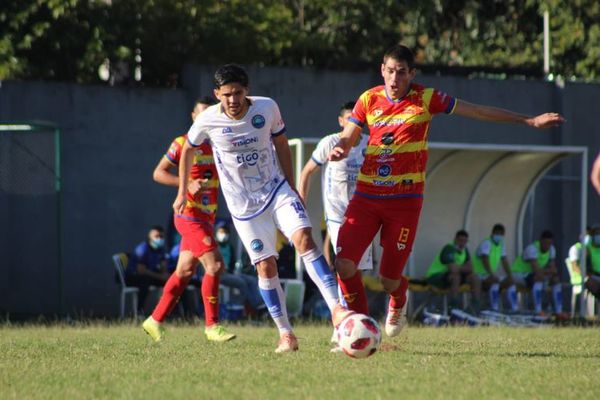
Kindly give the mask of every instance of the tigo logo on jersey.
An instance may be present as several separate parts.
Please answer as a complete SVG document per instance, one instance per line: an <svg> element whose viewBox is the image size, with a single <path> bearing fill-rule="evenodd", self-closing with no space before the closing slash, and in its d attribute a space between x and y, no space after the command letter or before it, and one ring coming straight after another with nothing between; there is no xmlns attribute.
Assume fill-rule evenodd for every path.
<svg viewBox="0 0 600 400"><path fill-rule="evenodd" d="M259 153L255 151L251 153L242 153L237 155L236 157L236 161L240 164L244 164L244 163L250 166L255 166L259 158Z"/></svg>
<svg viewBox="0 0 600 400"><path fill-rule="evenodd" d="M258 239L254 239L251 243L251 248L253 251L258 253L259 252L263 250L264 246L262 241Z"/></svg>
<svg viewBox="0 0 600 400"><path fill-rule="evenodd" d="M258 114L258 115L253 116L251 122L253 127L257 129L264 127L265 123L265 119L262 115Z"/></svg>
<svg viewBox="0 0 600 400"><path fill-rule="evenodd" d="M231 127L226 127L224 128L223 128L222 132L223 134L232 133L232 131Z"/></svg>

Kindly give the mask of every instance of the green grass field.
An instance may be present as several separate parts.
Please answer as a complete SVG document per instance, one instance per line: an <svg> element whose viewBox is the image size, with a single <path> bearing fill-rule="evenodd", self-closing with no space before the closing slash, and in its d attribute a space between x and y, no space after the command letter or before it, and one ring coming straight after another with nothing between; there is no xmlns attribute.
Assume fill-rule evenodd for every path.
<svg viewBox="0 0 600 400"><path fill-rule="evenodd" d="M75 326L0 326L0 399L116 399L120 398L161 399L424 399L479 399L502 398L537 399L597 398L600 394L600 331L596 328L428 328L410 327L394 340L384 338L384 349L367 360L354 360L340 354L329 354L330 329L323 325L299 325L300 351L293 354L276 355L273 351L277 340L275 328L234 325L230 327L239 335L236 340L223 344L208 343L200 333L199 325L169 324L166 341L156 346L135 324L84 324Z"/></svg>

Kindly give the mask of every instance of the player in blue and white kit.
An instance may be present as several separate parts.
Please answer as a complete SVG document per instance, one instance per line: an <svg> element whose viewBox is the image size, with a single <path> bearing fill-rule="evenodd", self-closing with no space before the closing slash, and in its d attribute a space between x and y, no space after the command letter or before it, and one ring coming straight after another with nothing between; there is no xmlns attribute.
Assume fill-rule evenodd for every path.
<svg viewBox="0 0 600 400"><path fill-rule="evenodd" d="M343 222L345 212L349 202L353 195L356 188L357 177L363 162L369 136L361 135L350 150L347 158L341 161L329 162L328 157L332 149L338 144L340 132L325 136L321 139L301 172L298 190L300 197L306 202L310 187L310 179L315 172L322 168L321 183L323 204L327 229L336 254L337 254L337 241L339 230ZM343 129L352 113L355 102L346 102L341 108L338 118L339 125ZM369 270L373 269L372 252L372 247L368 246L358 265L358 270ZM344 299L338 286L338 294L345 304L353 299ZM332 337L332 342L337 343L335 328ZM339 347L332 348L332 352L340 351Z"/></svg>
<svg viewBox="0 0 600 400"><path fill-rule="evenodd" d="M248 96L248 76L242 67L228 63L215 72L215 95L221 103L210 107L196 119L188 133L188 139L182 151L179 174L180 182L178 195L173 205L175 212L180 215L184 208L187 188L185 184L192 161L193 148L208 139L212 148L222 190L237 231L258 273L260 292L280 333L280 340L276 352L286 352L298 350L298 344L288 319L284 295L277 272L276 229L280 230L293 243L303 260L309 275L316 284L332 312L338 304L336 280L319 249L315 245L311 235L311 225L302 202L294 189L291 155L285 131L285 126L276 102L266 97Z"/></svg>

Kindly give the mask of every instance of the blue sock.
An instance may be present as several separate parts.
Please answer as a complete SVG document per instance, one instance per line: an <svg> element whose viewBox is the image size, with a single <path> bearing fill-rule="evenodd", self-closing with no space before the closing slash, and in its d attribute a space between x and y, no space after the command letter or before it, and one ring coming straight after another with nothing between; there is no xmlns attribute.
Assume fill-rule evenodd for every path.
<svg viewBox="0 0 600 400"><path fill-rule="evenodd" d="M558 284L553 285L552 290L554 309L556 313L562 313L562 305L563 301L562 294L562 286L560 283Z"/></svg>
<svg viewBox="0 0 600 400"><path fill-rule="evenodd" d="M536 313L541 313L542 309L542 293L543 283L541 282L535 282L533 285L532 291L534 303L534 308Z"/></svg>
<svg viewBox="0 0 600 400"><path fill-rule="evenodd" d="M281 333L292 332L292 329L288 319L284 293L280 283L279 278L277 276L270 278L265 278L259 277L258 282L259 290L262 297L274 322Z"/></svg>
<svg viewBox="0 0 600 400"><path fill-rule="evenodd" d="M497 311L499 310L499 294L500 288L499 284L495 283L496 284L492 284L489 291L490 301L491 306L492 310Z"/></svg>
<svg viewBox="0 0 600 400"><path fill-rule="evenodd" d="M517 311L519 306L518 301L518 299L516 285L511 285L507 290L507 295L511 308L512 311L515 312Z"/></svg>
<svg viewBox="0 0 600 400"><path fill-rule="evenodd" d="M316 285L331 311L338 303L337 281L334 275L321 252L316 248L315 248L300 255L303 259L306 270L312 280Z"/></svg>

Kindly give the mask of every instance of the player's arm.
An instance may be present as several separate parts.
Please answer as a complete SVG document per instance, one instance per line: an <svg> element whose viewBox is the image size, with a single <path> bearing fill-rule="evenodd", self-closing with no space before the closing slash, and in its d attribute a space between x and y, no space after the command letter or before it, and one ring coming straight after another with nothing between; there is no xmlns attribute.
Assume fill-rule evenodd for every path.
<svg viewBox="0 0 600 400"><path fill-rule="evenodd" d="M170 161L170 160L163 156L156 166L153 173L153 178L155 182L165 185L170 186L177 187L179 184L179 177L171 171L177 167L177 166Z"/></svg>
<svg viewBox="0 0 600 400"><path fill-rule="evenodd" d="M489 255L483 254L480 257L484 268L491 278L495 279L496 278L494 273L492 272L489 260Z"/></svg>
<svg viewBox="0 0 600 400"><path fill-rule="evenodd" d="M530 260L526 260L530 265L534 274L543 274L543 272L540 268L538 264L536 259L532 259Z"/></svg>
<svg viewBox="0 0 600 400"><path fill-rule="evenodd" d="M280 134L272 138L280 165L286 179L292 188L296 187L293 173L291 152L286 134Z"/></svg>
<svg viewBox="0 0 600 400"><path fill-rule="evenodd" d="M311 178L314 173L319 170L320 167L312 158L308 160L301 173L299 182L298 187L298 192L302 200L306 203L307 198L309 193L310 185Z"/></svg>
<svg viewBox="0 0 600 400"><path fill-rule="evenodd" d="M558 126L566 120L559 113L546 113L532 116L516 113L512 111L500 108L475 104L461 100L458 101L454 110L454 114L474 119L495 122L500 122L521 124L540 129L544 129Z"/></svg>
<svg viewBox="0 0 600 400"><path fill-rule="evenodd" d="M506 275L506 277L512 279L512 271L510 265L506 256L502 256L501 259L502 265Z"/></svg>
<svg viewBox="0 0 600 400"><path fill-rule="evenodd" d="M590 178L592 184L600 196L600 155L598 155L593 165Z"/></svg>
<svg viewBox="0 0 600 400"><path fill-rule="evenodd" d="M551 276L557 274L558 272L556 265L555 259L550 259L548 262L547 266L545 269L547 270L547 274Z"/></svg>
<svg viewBox="0 0 600 400"><path fill-rule="evenodd" d="M357 140L363 128L351 121L349 121L346 125L340 136L339 142L334 147L331 151L328 158L331 161L338 161L343 159L347 157L350 150L352 146Z"/></svg>
<svg viewBox="0 0 600 400"><path fill-rule="evenodd" d="M186 141L183 146L179 163L179 172L178 193L173 205L174 214L182 214L185 208L188 189L187 181L190 173L193 161L193 154L194 150L190 143Z"/></svg>

